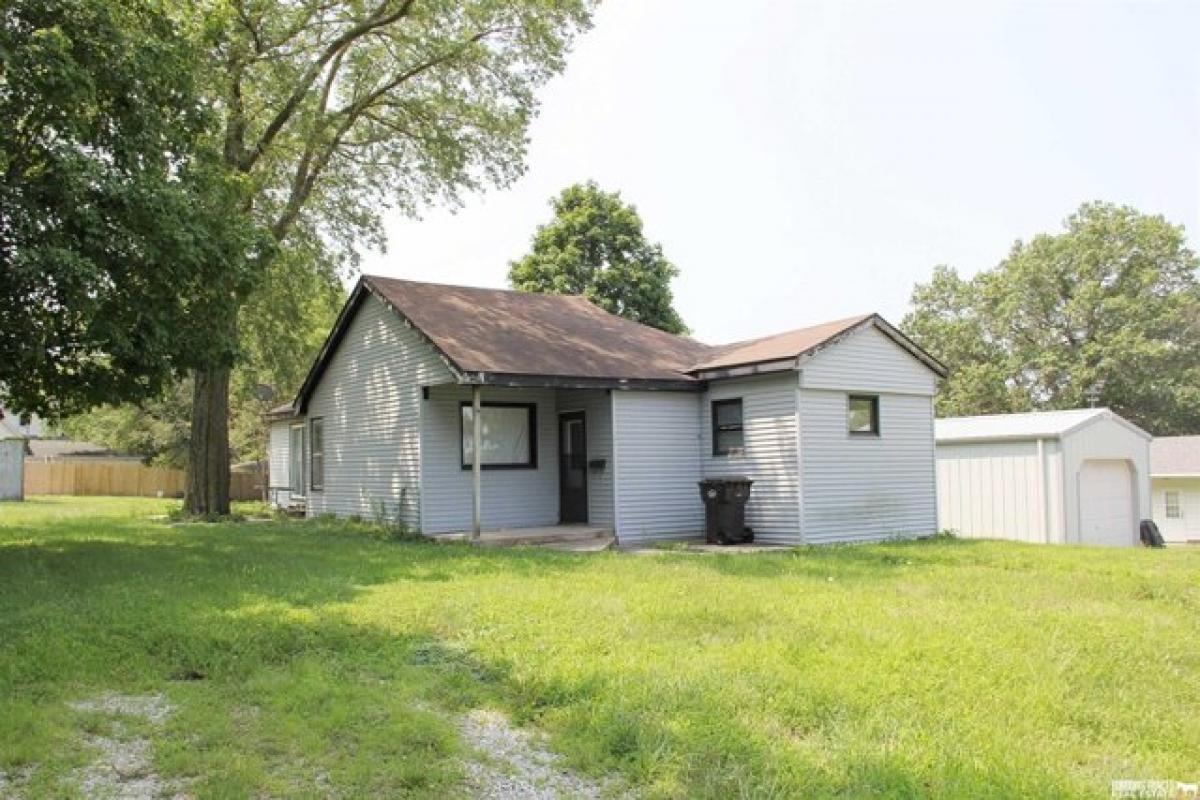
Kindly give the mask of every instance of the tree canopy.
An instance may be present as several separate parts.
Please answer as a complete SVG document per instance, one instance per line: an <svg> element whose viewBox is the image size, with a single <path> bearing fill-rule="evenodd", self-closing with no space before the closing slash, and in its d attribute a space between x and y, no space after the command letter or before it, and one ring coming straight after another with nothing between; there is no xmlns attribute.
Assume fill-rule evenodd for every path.
<svg viewBox="0 0 1200 800"><path fill-rule="evenodd" d="M316 263L302 263L320 255L291 247L272 260L263 281L242 306L238 330L240 358L231 372L229 433L231 462L262 461L266 454L267 427L263 413L293 398L345 299L345 292L336 274ZM62 420L62 431L74 438L95 442L123 453L137 454L153 465L180 468L187 466L189 450L192 379L187 375L170 383L163 392L147 400L106 405Z"/></svg>
<svg viewBox="0 0 1200 800"><path fill-rule="evenodd" d="M238 287L247 276L238 269L268 243L237 210L243 204L241 186L220 169L216 152L206 145L213 122L197 81L200 55L186 34L156 3L140 0L12 0L0 23L0 274L0 400L19 411L56 416L103 402L154 396L178 370L229 357L234 339L207 325L211 313L225 304L224 289Z"/></svg>
<svg viewBox="0 0 1200 800"><path fill-rule="evenodd" d="M1083 407L1094 401L1110 407L1156 435L1200 432L1200 259L1187 247L1184 230L1161 217L1106 203L1087 203L1065 221L1065 230L1016 243L1000 265L966 280L947 267L938 267L929 283L916 286L903 327L923 346L947 363L952 371L938 398L939 413L949 415Z"/></svg>
<svg viewBox="0 0 1200 800"><path fill-rule="evenodd" d="M687 328L674 308L670 282L680 271L664 255L661 245L648 241L644 234L642 221L635 207L624 202L618 192L605 192L594 181L570 186L552 201L554 216L551 222L537 227L528 255L510 264L509 281L512 287L522 291L582 295L611 313L673 333L687 333Z"/></svg>

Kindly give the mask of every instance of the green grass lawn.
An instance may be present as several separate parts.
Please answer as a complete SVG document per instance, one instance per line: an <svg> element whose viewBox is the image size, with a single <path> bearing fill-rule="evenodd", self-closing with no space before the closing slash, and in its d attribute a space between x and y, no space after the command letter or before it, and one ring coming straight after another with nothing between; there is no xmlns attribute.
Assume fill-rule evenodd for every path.
<svg viewBox="0 0 1200 800"><path fill-rule="evenodd" d="M495 707L549 733L553 747L585 773L615 773L650 797L942 796L946 797L1107 796L1110 779L1126 778L1200 779L1200 551L1091 549L941 540L736 556L579 554L386 541L364 526L320 521L173 525L149 517L170 509L170 501L37 498L0 507L0 770L27 775L29 797L69 795L71 771L89 759L78 737L96 721L68 704L106 692L163 692L178 709L164 725L149 731L159 774L189 778L197 797L326 796L451 796L463 790L456 714L477 707Z"/></svg>

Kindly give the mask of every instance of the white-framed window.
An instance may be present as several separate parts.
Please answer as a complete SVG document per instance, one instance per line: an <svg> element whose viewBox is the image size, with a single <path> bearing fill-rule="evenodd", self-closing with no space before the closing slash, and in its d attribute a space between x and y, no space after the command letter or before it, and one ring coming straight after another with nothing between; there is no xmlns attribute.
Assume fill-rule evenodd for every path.
<svg viewBox="0 0 1200 800"><path fill-rule="evenodd" d="M312 489L318 491L323 490L324 479L323 418L313 418L311 422L310 441L310 481Z"/></svg>
<svg viewBox="0 0 1200 800"><path fill-rule="evenodd" d="M292 495L303 497L305 493L305 426L302 422L291 426L289 444L289 490Z"/></svg>
<svg viewBox="0 0 1200 800"><path fill-rule="evenodd" d="M1182 518L1180 491L1167 491L1164 493L1165 507L1165 516L1169 519L1178 519Z"/></svg>
<svg viewBox="0 0 1200 800"><path fill-rule="evenodd" d="M536 403L482 402L481 407L481 469L534 469L537 465L536 429ZM461 465L463 469L471 469L474 463L473 408L471 403L464 401L461 405Z"/></svg>

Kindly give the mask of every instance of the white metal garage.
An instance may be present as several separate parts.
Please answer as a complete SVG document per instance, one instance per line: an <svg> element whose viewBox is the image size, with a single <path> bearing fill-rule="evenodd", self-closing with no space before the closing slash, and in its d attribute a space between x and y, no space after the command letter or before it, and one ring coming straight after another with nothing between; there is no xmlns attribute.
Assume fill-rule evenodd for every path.
<svg viewBox="0 0 1200 800"><path fill-rule="evenodd" d="M1126 547L1138 543L1138 522L1150 516L1149 449L1150 435L1106 408L1073 410L939 419L936 423L939 528L953 530L964 537L1009 539L1040 543L1079 543Z"/></svg>

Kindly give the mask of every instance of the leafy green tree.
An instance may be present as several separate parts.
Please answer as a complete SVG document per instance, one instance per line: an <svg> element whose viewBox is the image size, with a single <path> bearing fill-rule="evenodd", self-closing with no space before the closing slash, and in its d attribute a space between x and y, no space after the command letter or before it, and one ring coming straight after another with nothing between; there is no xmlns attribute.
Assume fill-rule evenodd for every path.
<svg viewBox="0 0 1200 800"><path fill-rule="evenodd" d="M104 405L62 420L59 430L69 437L102 445L117 452L141 456L146 463L154 466L178 468L186 467L192 386L188 377L172 382L157 396L139 401Z"/></svg>
<svg viewBox="0 0 1200 800"><path fill-rule="evenodd" d="M913 311L903 323L918 342L946 361L952 372L939 398L939 413L957 414L1082 407L1093 401L1108 406L1157 435L1200 432L1200 260L1187 246L1183 229L1160 217L1105 203L1087 203L1066 220L1064 232L1035 236L1029 243L1018 242L1000 265L967 281L940 267L929 284L917 285L912 298Z"/></svg>
<svg viewBox="0 0 1200 800"><path fill-rule="evenodd" d="M18 411L56 417L106 401L152 397L170 383L176 371L224 357L234 346L233 337L208 328L209 315L223 304L222 286L235 288L247 278L241 269L255 252L270 244L235 210L243 204L242 187L220 168L218 154L204 145L213 122L196 83L200 54L183 31L151 0L10 0L0 16L0 311L0 401Z"/></svg>
<svg viewBox="0 0 1200 800"><path fill-rule="evenodd" d="M343 303L346 294L336 274L314 253L287 251L271 262L264 281L242 306L242 323L239 327L241 357L231 373L230 408L230 438L231 460L236 462L265 460L267 428L262 414L294 396ZM188 376L170 383L160 395L140 401L106 405L62 420L62 431L75 438L96 442L121 452L140 455L150 464L181 469L187 465L193 388Z"/></svg>
<svg viewBox="0 0 1200 800"><path fill-rule="evenodd" d="M196 26L209 55L203 84L211 89L210 103L221 115L222 166L250 190L244 213L270 233L285 251L299 241L351 266L361 246L382 246L381 212L390 207L412 214L431 202L457 203L461 193L509 183L523 172L527 129L536 108L534 90L562 68L573 35L590 25L591 0L378 0L371 2L218 0L194 6ZM228 405L232 360L217 359L196 372L186 508L197 515L228 511ZM231 292L230 313L214 322L232 332L237 323L240 297Z"/></svg>
<svg viewBox="0 0 1200 800"><path fill-rule="evenodd" d="M603 191L593 182L568 186L552 203L555 218L549 223L539 226L533 238L530 253L510 264L509 281L512 287L522 291L582 295L611 313L676 334L687 333L687 328L674 308L670 282L680 271L664 256L661 245L647 241L643 232L643 225L635 207L624 202L619 193Z"/></svg>

